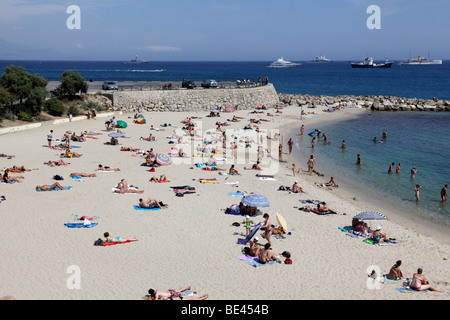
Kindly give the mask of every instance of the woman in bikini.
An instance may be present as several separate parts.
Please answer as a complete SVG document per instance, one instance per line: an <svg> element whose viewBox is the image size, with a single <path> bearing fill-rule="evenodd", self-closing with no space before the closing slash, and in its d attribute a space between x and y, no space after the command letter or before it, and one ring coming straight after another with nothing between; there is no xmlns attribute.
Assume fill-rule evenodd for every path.
<svg viewBox="0 0 450 320"><path fill-rule="evenodd" d="M108 232L105 232L104 234L105 240L106 238L105 242L110 243L121 243L137 241L139 240L135 237L123 238L119 237L115 238L112 238Z"/></svg>
<svg viewBox="0 0 450 320"><path fill-rule="evenodd" d="M399 280L404 278L403 274L400 268L402 261L400 260L394 264L390 270L388 275L387 276L388 279L395 280Z"/></svg>
<svg viewBox="0 0 450 320"><path fill-rule="evenodd" d="M420 267L415 274L414 274L410 284L410 288L414 290L419 291L429 290L439 292L444 292L431 286L430 284L422 273L423 271Z"/></svg>
<svg viewBox="0 0 450 320"><path fill-rule="evenodd" d="M266 243L264 247L264 250L260 251L259 256L260 263L265 264L272 261L280 261L279 258L275 257L270 251L270 246L272 246L268 243Z"/></svg>
<svg viewBox="0 0 450 320"><path fill-rule="evenodd" d="M48 185L38 186L36 187L36 191L54 191L58 189L60 190L64 190L64 187L62 186L57 182L52 185Z"/></svg>

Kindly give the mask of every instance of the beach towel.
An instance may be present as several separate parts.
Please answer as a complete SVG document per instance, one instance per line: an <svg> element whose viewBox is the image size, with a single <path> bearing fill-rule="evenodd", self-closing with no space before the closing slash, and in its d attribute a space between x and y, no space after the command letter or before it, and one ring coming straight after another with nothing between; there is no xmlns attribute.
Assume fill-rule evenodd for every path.
<svg viewBox="0 0 450 320"><path fill-rule="evenodd" d="M261 263L259 259L256 259L247 261L246 260L247 264L248 264L256 268L257 267L272 265L278 263L277 261L271 261L267 263L263 264Z"/></svg>
<svg viewBox="0 0 450 320"><path fill-rule="evenodd" d="M158 207L156 208L142 208L138 205L140 204L135 205L133 206L135 210L142 211L157 211L162 209Z"/></svg>
<svg viewBox="0 0 450 320"><path fill-rule="evenodd" d="M248 243L255 235L260 228L261 226L261 224L259 224L255 226L255 227L249 234L245 239L238 239L237 242L238 244L242 244L244 245Z"/></svg>
<svg viewBox="0 0 450 320"><path fill-rule="evenodd" d="M109 243L103 242L103 247L112 246L116 245L121 244L131 243L131 241L127 240L128 241L120 242L111 242Z"/></svg>
<svg viewBox="0 0 450 320"><path fill-rule="evenodd" d="M260 180L265 181L276 181L276 179L275 178L265 177L260 177Z"/></svg>
<svg viewBox="0 0 450 320"><path fill-rule="evenodd" d="M350 232L351 229L352 231L352 227L348 226L344 227L338 227L338 229L339 229L343 232Z"/></svg>
<svg viewBox="0 0 450 320"><path fill-rule="evenodd" d="M249 261L257 259L256 255L255 257L247 255L240 255L242 256L238 256L237 258L242 261Z"/></svg>
<svg viewBox="0 0 450 320"><path fill-rule="evenodd" d="M206 180L202 179L201 178L200 183L205 184L219 184L219 182L214 180Z"/></svg>
<svg viewBox="0 0 450 320"><path fill-rule="evenodd" d="M369 239L365 239L364 242L369 244L383 246L388 246L393 245L396 243L394 242L384 242L374 243L374 240L370 238Z"/></svg>
<svg viewBox="0 0 450 320"><path fill-rule="evenodd" d="M83 223L66 223L65 226L69 228L92 228L98 225L98 223L85 224Z"/></svg>
<svg viewBox="0 0 450 320"><path fill-rule="evenodd" d="M419 291L411 289L408 285L407 287L397 288L395 289L401 293L426 293L430 291L428 290Z"/></svg>
<svg viewBox="0 0 450 320"><path fill-rule="evenodd" d="M64 190L59 189L49 190L35 190L38 192L42 192L57 191L67 191L72 190L73 187L71 186L67 186L62 189Z"/></svg>
<svg viewBox="0 0 450 320"><path fill-rule="evenodd" d="M83 182L86 180L84 179L80 176L72 176L72 180L74 181Z"/></svg>
<svg viewBox="0 0 450 320"><path fill-rule="evenodd" d="M241 197L241 198L245 196L248 193L244 191L243 193L241 192L231 192L227 194L231 196L234 197Z"/></svg>
<svg viewBox="0 0 450 320"><path fill-rule="evenodd" d="M312 204L316 205L319 204L323 204L323 202L319 200L298 200L303 204Z"/></svg>

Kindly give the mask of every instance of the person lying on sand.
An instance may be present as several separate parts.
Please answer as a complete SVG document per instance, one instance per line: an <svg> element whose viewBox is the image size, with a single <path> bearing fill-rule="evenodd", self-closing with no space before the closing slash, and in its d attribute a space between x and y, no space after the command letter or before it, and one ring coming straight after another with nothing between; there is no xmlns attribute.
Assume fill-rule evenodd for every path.
<svg viewBox="0 0 450 320"><path fill-rule="evenodd" d="M117 243L132 242L137 241L139 240L135 237L121 238L123 237L112 238L108 232L103 233L106 240L104 241L107 243Z"/></svg>
<svg viewBox="0 0 450 320"><path fill-rule="evenodd" d="M65 166L69 164L63 161L65 160L61 159L57 161L51 161L45 162L43 163L52 167L61 166Z"/></svg>
<svg viewBox="0 0 450 320"><path fill-rule="evenodd" d="M121 147L120 151L125 152L137 152L141 150L138 148L125 147Z"/></svg>
<svg viewBox="0 0 450 320"><path fill-rule="evenodd" d="M48 185L36 186L36 191L55 191L59 189L60 190L64 190L64 187L62 186L57 182L56 182L52 185Z"/></svg>
<svg viewBox="0 0 450 320"><path fill-rule="evenodd" d="M243 168L246 170L256 170L260 171L262 170L260 166L259 167L260 161L257 161L257 163L252 165L252 168Z"/></svg>
<svg viewBox="0 0 450 320"><path fill-rule="evenodd" d="M75 132L71 135L71 140L77 142L85 142L86 140L86 139L83 134L79 136L76 135Z"/></svg>
<svg viewBox="0 0 450 320"><path fill-rule="evenodd" d="M167 291L163 291L151 289L148 290L149 296L148 295L148 300L205 300L209 297L208 296L207 294L201 296L187 295L183 295L183 293L185 293L189 291L191 291L191 287L186 287L188 288L183 288L179 290L174 290L170 289ZM192 293L196 294L196 291L192 291Z"/></svg>
<svg viewBox="0 0 450 320"><path fill-rule="evenodd" d="M72 173L71 172L70 177L96 177L96 176L95 172L94 174L78 173Z"/></svg>
<svg viewBox="0 0 450 320"><path fill-rule="evenodd" d="M26 169L23 165L19 167L15 165L10 168L9 169L10 173L17 173L28 172L32 171L30 169Z"/></svg>
<svg viewBox="0 0 450 320"><path fill-rule="evenodd" d="M24 177L22 176L13 177L9 176L10 171L9 169L5 169L4 173L2 177L2 181L5 183L11 183L16 182L20 183L23 182L19 179L24 179Z"/></svg>
<svg viewBox="0 0 450 320"><path fill-rule="evenodd" d="M142 198L140 199L139 200L139 207L142 208L151 209L158 208L162 209L166 207L161 205L162 202L155 199L151 199L151 197L149 197L145 202Z"/></svg>
<svg viewBox="0 0 450 320"><path fill-rule="evenodd" d="M103 165L99 164L98 167L98 169L96 170L101 171L120 171L120 169L119 168L111 169L110 167L106 166L104 167Z"/></svg>
<svg viewBox="0 0 450 320"><path fill-rule="evenodd" d="M152 141L156 141L156 138L150 133L149 137L148 138L142 137L140 137L140 140L154 142Z"/></svg>
<svg viewBox="0 0 450 320"><path fill-rule="evenodd" d="M4 158L11 159L16 156L14 155L12 155L0 154L0 158Z"/></svg>
<svg viewBox="0 0 450 320"><path fill-rule="evenodd" d="M159 183L159 182L168 181L168 180L165 174L163 175L161 175L160 178L153 177L148 181L152 182Z"/></svg>

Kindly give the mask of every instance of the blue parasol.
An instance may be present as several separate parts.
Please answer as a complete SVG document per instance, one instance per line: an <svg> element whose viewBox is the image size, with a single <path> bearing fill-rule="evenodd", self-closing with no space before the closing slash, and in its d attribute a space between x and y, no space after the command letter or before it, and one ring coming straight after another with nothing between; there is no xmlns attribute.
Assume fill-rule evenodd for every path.
<svg viewBox="0 0 450 320"><path fill-rule="evenodd" d="M125 136L124 134L116 132L112 132L114 133L111 133L107 136L111 137L116 138L121 138Z"/></svg>
<svg viewBox="0 0 450 320"><path fill-rule="evenodd" d="M264 196L260 195L250 195L242 198L241 202L245 205L247 205L251 207L269 207L270 205L268 201Z"/></svg>

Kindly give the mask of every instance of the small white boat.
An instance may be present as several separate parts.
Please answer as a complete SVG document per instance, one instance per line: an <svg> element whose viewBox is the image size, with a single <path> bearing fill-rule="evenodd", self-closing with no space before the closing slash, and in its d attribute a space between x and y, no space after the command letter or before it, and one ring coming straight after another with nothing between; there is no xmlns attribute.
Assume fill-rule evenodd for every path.
<svg viewBox="0 0 450 320"><path fill-rule="evenodd" d="M320 55L322 56L318 56L314 59L309 62L313 63L333 63L333 61L329 59L328 59L324 56Z"/></svg>
<svg viewBox="0 0 450 320"><path fill-rule="evenodd" d="M270 65L267 67L274 68L286 68L297 67L303 64L299 63L295 63L288 61L284 60L284 59L282 56L281 58L274 62Z"/></svg>

